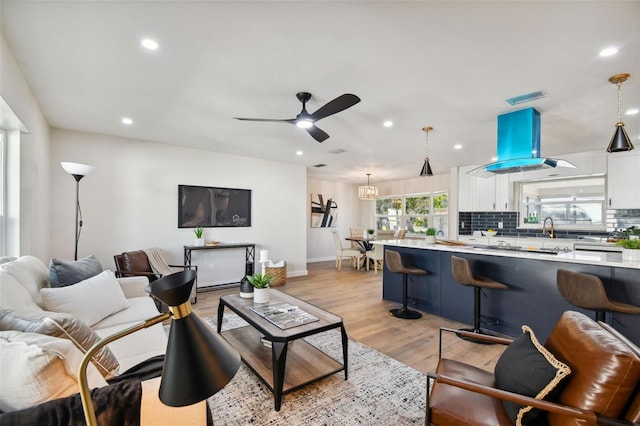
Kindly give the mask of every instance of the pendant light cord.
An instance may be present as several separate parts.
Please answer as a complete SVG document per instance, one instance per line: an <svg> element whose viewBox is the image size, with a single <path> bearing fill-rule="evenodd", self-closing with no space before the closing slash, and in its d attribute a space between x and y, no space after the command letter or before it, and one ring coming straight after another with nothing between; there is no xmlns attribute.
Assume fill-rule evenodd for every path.
<svg viewBox="0 0 640 426"><path fill-rule="evenodd" d="M617 85L617 90L618 110L618 123L622 122L621 121L621 86L622 82L618 82Z"/></svg>

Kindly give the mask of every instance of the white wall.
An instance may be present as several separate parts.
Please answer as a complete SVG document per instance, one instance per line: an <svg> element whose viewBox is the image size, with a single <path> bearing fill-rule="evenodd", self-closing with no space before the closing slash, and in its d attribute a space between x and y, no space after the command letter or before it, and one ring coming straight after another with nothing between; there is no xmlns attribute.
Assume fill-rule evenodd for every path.
<svg viewBox="0 0 640 426"><path fill-rule="evenodd" d="M25 79L11 51L0 36L0 54L1 74L0 95L27 129L29 133L20 133L20 146L13 150L19 156L11 156L10 161L19 163L19 182L14 182L19 200L19 215L11 220L20 222L19 240L9 246L14 249L7 255L15 256L30 254L42 259L49 259L49 219L50 215L49 192L49 127L32 92Z"/></svg>
<svg viewBox="0 0 640 426"><path fill-rule="evenodd" d="M53 201L51 221L53 257L73 259L75 215L75 181L59 165L60 160L90 164L96 167L95 171L80 181L80 198L84 222L79 247L79 258L94 253L105 268L114 268L113 254L157 246L163 250L171 263L183 264L183 245L193 244L193 230L177 228L178 199L177 190L179 184L252 189L252 226L244 228L205 228L205 239L226 242L251 242L256 244L256 259L260 249L268 249L272 260L287 260L288 276L306 275L306 231L308 213L306 179L306 171L304 167L169 145L65 130L53 129L52 134L52 166L50 187ZM193 254L193 263L199 265L199 285L237 281L244 275L244 249L198 251Z"/></svg>
<svg viewBox="0 0 640 426"><path fill-rule="evenodd" d="M307 179L306 210L307 238L308 243L306 253L308 262L314 262L330 260L334 260L336 252L332 234L328 228L310 228L310 208L311 194L324 194L333 196L337 204L337 219L335 227L342 238L349 236L349 227L360 227L364 228L368 226L360 211L372 202L358 200L357 194L357 185L335 182ZM347 246L347 240L342 245Z"/></svg>

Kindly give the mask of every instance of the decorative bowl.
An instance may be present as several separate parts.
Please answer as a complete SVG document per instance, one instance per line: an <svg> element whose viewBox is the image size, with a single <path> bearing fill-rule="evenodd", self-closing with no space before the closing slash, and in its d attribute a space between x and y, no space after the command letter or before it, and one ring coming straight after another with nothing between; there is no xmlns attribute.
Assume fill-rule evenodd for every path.
<svg viewBox="0 0 640 426"><path fill-rule="evenodd" d="M482 235L485 236L493 237L493 236L497 235L498 232L494 230L488 230L486 231L481 231Z"/></svg>

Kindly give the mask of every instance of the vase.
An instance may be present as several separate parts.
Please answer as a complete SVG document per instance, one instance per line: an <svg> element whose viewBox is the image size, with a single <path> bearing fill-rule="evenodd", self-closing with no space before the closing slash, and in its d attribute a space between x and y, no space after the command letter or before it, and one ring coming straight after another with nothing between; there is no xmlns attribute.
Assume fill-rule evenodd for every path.
<svg viewBox="0 0 640 426"><path fill-rule="evenodd" d="M254 288L247 277L249 275L253 275L253 263L248 261L245 265L245 275L240 281L240 298L254 298Z"/></svg>
<svg viewBox="0 0 640 426"><path fill-rule="evenodd" d="M204 246L205 243L204 238L195 238L194 241L193 245L196 246Z"/></svg>
<svg viewBox="0 0 640 426"><path fill-rule="evenodd" d="M268 287L266 288L254 288L254 302L257 303L265 303L269 302L269 289Z"/></svg>
<svg viewBox="0 0 640 426"><path fill-rule="evenodd" d="M427 235L425 238L427 244L435 244L436 240L436 237L432 235Z"/></svg>
<svg viewBox="0 0 640 426"><path fill-rule="evenodd" d="M623 261L627 261L640 262L640 250L636 249L627 249L623 248L622 251L622 259Z"/></svg>

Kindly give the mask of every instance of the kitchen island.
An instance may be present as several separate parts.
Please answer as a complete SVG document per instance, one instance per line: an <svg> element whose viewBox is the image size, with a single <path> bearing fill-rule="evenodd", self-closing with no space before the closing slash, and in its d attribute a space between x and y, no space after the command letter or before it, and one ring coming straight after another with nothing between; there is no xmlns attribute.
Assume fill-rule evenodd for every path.
<svg viewBox="0 0 640 426"><path fill-rule="evenodd" d="M468 324L473 324L473 288L461 285L454 280L451 270L451 255L467 258L475 275L485 276L508 285L508 290L483 290L482 301L483 328L513 336L519 335L523 324L530 325L543 342L564 311L574 309L594 318L594 312L575 307L564 300L557 290L556 281L557 269L563 269L595 275L601 279L610 298L640 306L640 262L623 262L620 253L584 252L549 253L504 251L468 246L429 245L423 240L388 240L376 242L401 253L404 263L429 271L427 276L410 277L408 288L409 305L422 311ZM607 313L606 321L637 345L640 345L640 316ZM402 303L402 277L391 272L385 266L383 276L383 299Z"/></svg>

